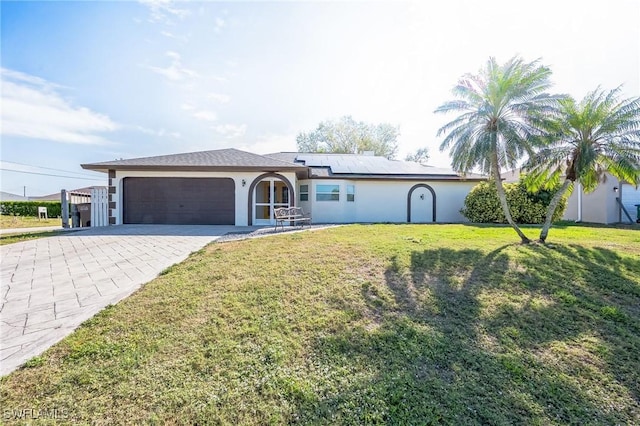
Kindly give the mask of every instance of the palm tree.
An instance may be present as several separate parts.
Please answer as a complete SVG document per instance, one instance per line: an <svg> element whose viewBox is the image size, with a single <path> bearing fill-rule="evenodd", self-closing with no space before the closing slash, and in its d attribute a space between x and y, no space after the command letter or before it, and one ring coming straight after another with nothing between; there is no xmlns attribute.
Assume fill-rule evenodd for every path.
<svg viewBox="0 0 640 426"><path fill-rule="evenodd" d="M621 87L606 93L599 88L589 94L578 104L572 97L562 100L554 120L548 123L547 129L550 143L533 156L525 167L529 171L528 178L531 189L559 184L563 177L564 182L549 204L545 221L539 237L541 242L545 243L551 224L552 217L560 200L576 181L580 182L586 193L594 190L604 179L607 172L617 178L635 184L640 184L640 98L634 98L619 100Z"/></svg>
<svg viewBox="0 0 640 426"><path fill-rule="evenodd" d="M507 221L519 235L523 243L529 243L529 239L513 221L502 184L501 169L505 167L513 169L524 155L532 155L541 135L540 128L544 127L547 117L554 111L555 103L559 97L547 94L546 90L551 86L549 79L551 73L550 69L539 64L539 60L528 63L515 56L503 65L499 65L494 58L490 58L477 75L467 74L462 77L454 88L453 93L457 99L445 103L436 109L436 113L460 112L459 116L439 129L438 135L447 134L440 147L441 152L451 146L452 166L457 172L466 173L476 170L488 174L495 181L499 199Z"/></svg>

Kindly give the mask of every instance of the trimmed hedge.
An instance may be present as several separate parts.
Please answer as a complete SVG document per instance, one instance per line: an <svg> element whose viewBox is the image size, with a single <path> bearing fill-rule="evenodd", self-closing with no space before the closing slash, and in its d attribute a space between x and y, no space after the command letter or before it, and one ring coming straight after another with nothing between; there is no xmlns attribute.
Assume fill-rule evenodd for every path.
<svg viewBox="0 0 640 426"><path fill-rule="evenodd" d="M524 182L520 182L503 184L507 200L513 219L516 223L527 224L543 224L545 219L547 208L556 190L542 190L532 193L527 190ZM464 206L461 213L472 222L481 223L507 223L498 197L495 182L483 182L471 190L465 199ZM562 198L554 214L553 221L560 220L566 207L566 199Z"/></svg>
<svg viewBox="0 0 640 426"><path fill-rule="evenodd" d="M38 217L38 207L46 207L48 216L51 217L62 217L61 201L2 201L0 204L0 214L5 215L29 217Z"/></svg>

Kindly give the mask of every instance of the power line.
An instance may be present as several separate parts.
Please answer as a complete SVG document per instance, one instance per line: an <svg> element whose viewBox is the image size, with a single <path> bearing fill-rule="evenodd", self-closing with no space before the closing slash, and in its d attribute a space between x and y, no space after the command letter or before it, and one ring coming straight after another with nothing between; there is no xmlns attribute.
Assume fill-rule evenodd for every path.
<svg viewBox="0 0 640 426"><path fill-rule="evenodd" d="M32 172L2 168L0 168L1 171L13 172L20 173L36 175L48 176L64 178L87 181L88 180L105 182L105 179L88 178L84 178L72 176L67 176L51 174Z"/></svg>
<svg viewBox="0 0 640 426"><path fill-rule="evenodd" d="M24 166L37 168L47 170L62 172L87 176L95 177L95 175L87 173L70 171L61 169L50 168L46 167L33 165L22 163L4 160L1 160L1 162L6 163L14 164Z"/></svg>

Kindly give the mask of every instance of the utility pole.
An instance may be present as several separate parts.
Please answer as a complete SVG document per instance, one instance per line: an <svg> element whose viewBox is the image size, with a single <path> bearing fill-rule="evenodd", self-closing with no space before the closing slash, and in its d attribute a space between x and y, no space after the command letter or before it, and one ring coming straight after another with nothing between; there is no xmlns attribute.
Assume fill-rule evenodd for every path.
<svg viewBox="0 0 640 426"><path fill-rule="evenodd" d="M26 186L23 186L23 197L27 198L26 197Z"/></svg>

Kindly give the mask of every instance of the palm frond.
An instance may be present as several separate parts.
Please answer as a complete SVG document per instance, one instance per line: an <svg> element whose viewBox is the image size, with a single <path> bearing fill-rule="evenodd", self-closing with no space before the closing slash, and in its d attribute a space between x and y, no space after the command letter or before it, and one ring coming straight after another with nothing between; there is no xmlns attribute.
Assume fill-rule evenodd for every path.
<svg viewBox="0 0 640 426"><path fill-rule="evenodd" d="M456 98L439 106L435 112L440 113L458 112L459 116L442 126L438 131L437 136L444 136L440 146L441 150L450 149L454 170L467 172L475 168L487 173L494 166L498 171L503 167L515 167L521 158L532 156L535 148L549 142L544 135L543 127L553 127L549 122L551 117L557 115L558 101L566 96L550 95L545 92L551 87L550 78L551 72L548 67L541 65L540 59L528 63L519 57L514 57L501 65L491 56L477 74L464 74L451 91ZM497 158L498 164L494 164L493 158Z"/></svg>
<svg viewBox="0 0 640 426"><path fill-rule="evenodd" d="M570 151L567 161L575 177L583 186L586 192L593 190L609 173L620 179L634 182L640 180L640 98L618 99L622 89L619 87L608 92L599 88L589 93L578 103L569 98L560 101L558 113L547 128L554 139L548 144L556 149L562 148L565 154ZM550 167L549 159L538 153L534 158L541 162L537 168Z"/></svg>

